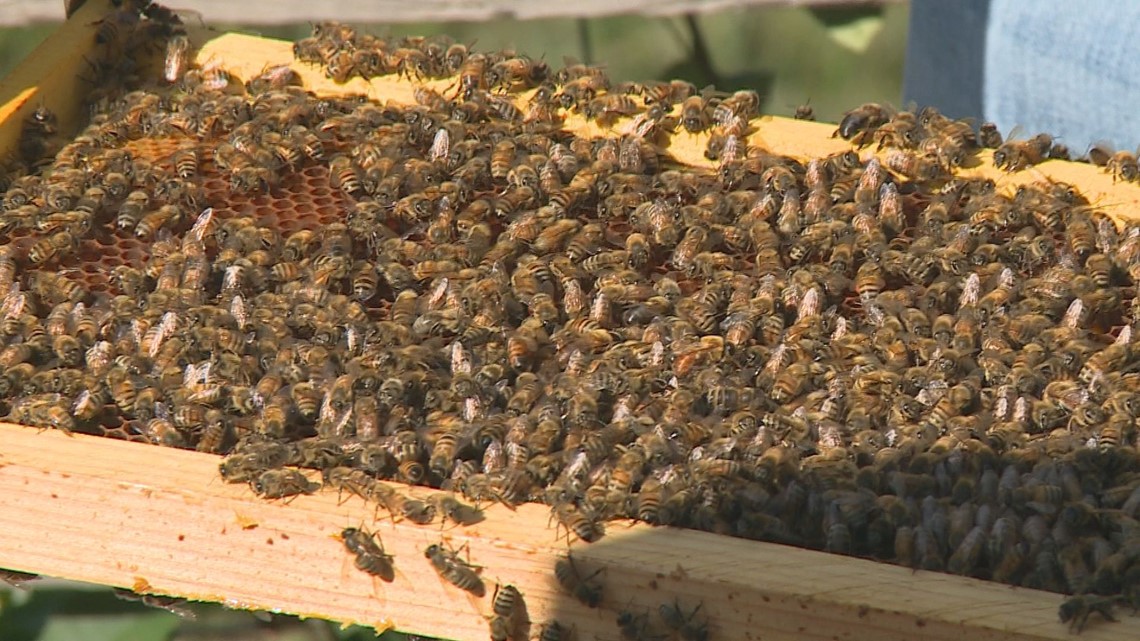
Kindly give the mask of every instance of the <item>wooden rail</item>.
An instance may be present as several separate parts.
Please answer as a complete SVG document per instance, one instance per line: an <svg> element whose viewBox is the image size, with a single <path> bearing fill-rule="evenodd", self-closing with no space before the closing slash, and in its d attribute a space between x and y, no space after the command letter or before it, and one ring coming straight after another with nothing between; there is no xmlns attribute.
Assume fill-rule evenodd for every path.
<svg viewBox="0 0 1140 641"><path fill-rule="evenodd" d="M262 501L244 486L222 484L217 475L218 456L0 423L0 567L222 603L232 607L288 612L454 639L485 639L495 583L515 584L523 594L533 636L543 621L554 619L576 629L578 639L620 640L616 619L620 610L651 611L655 625L658 606L679 602L707 617L711 639L839 639L912 640L962 639L1018 641L1073 638L1057 618L1058 595L934 573L920 572L870 561L692 531L623 522L609 523L606 536L595 544L574 543L569 549L582 572L603 568L603 606L591 611L561 591L551 569L569 550L565 536L558 536L543 505L522 505L514 513L498 505L485 508L486 520L471 527L420 526L376 517L374 509L357 498L326 491L288 501ZM466 545L471 562L481 567L488 594L479 599L441 580L422 555L426 546L442 541L456 548ZM392 584L375 580L357 569L336 534L349 525L377 531L398 572ZM1126 617L1120 623L1088 626L1083 641L1140 639L1140 619Z"/></svg>
<svg viewBox="0 0 1140 641"><path fill-rule="evenodd" d="M239 77L255 75L270 65L290 64L302 75L305 87L321 95L361 94L376 100L412 105L414 84L391 75L366 80L354 78L343 84L333 83L317 66L293 61L291 43L240 34L227 34L205 40L197 56L200 63L219 62ZM1118 182L1101 168L1085 163L1051 160L1023 171L1009 173L992 167L992 151L982 150L974 165L960 170L958 175L992 178L1000 188L1011 191L1020 185L1042 181L1057 181L1076 185L1091 202L1118 221L1140 220L1140 183ZM771 116L763 116L751 122L754 130L749 137L749 144L776 153L804 159L823 156L852 149L849 142L833 136L835 125ZM679 163L694 167L713 168L716 164L704 156L708 133L692 134L680 128L670 138L665 151ZM604 130L579 115L569 114L564 127L580 135L598 136L628 130L631 119L620 119L611 130ZM454 81L447 79L423 83L440 91L453 90ZM864 159L873 154L872 147L860 151ZM520 103L529 97L529 92L519 96Z"/></svg>

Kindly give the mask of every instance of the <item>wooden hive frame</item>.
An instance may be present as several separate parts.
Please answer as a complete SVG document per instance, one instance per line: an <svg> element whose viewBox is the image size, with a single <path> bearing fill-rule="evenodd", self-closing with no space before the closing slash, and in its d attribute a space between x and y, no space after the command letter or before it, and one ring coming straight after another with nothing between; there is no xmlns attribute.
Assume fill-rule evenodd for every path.
<svg viewBox="0 0 1140 641"><path fill-rule="evenodd" d="M572 625L578 639L619 639L617 612L654 612L660 604L700 605L712 639L1068 639L1071 633L1057 618L1059 595L783 546L629 522L609 522L606 536L598 543L569 542L550 523L546 506L487 507L485 521L470 527L421 526L381 519L360 499L323 492L285 502L259 500L244 486L225 485L217 475L218 456L0 423L0 567L247 608L299 614L454 639L485 639L495 583L514 584L523 592L531 638L547 619ZM90 1L0 86L0 148L13 148L21 119L41 104L56 111L64 122L78 122L79 108L66 98L79 93L84 43L91 43L93 24L110 7L109 0ZM992 176L1004 187L1044 178L1072 183L1118 220L1134 219L1140 211L1140 186L1114 183L1103 171L1087 165L1052 161L1016 175L996 172L983 152L981 164L964 172ZM293 64L289 44L234 34L204 34L198 61L219 61L242 78L273 64ZM797 157L819 156L850 148L825 125L764 116L749 143ZM471 562L481 566L489 594L478 599L440 580L423 557L424 547L442 540L456 549L465 546ZM351 525L377 531L397 568L396 581L384 584L355 569L336 533ZM606 592L601 608L589 610L559 590L551 569L569 550L584 573L601 569ZM388 77L336 86L308 65L297 65L308 88L325 93L362 93L379 99L411 102L411 85ZM676 134L667 151L682 164L705 166L702 137ZM1119 624L1089 625L1083 639L1140 639L1140 619L1126 618ZM571 116L566 126L580 132L598 131L593 124ZM414 496L421 488L402 488Z"/></svg>

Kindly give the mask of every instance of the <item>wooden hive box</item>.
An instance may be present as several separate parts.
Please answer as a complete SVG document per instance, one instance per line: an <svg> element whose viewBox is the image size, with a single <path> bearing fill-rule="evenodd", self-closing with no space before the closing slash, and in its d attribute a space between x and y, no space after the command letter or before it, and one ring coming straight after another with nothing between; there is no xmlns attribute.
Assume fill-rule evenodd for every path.
<svg viewBox="0 0 1140 641"><path fill-rule="evenodd" d="M494 584L514 584L524 593L530 638L550 619L572 626L578 639L620 639L616 619L620 610L643 612L678 601L708 617L710 639L941 639L1016 640L1072 638L1057 617L1059 595L783 546L629 522L609 522L606 536L597 543L568 542L551 524L546 506L487 507L485 521L470 527L421 526L376 519L374 510L359 499L324 492L283 502L258 500L244 485L225 485L217 476L218 456L0 423L0 567L253 609L318 617L452 639L486 639ZM0 85L0 148L13 149L23 119L41 104L55 111L64 123L78 123L85 44L93 42L93 25L110 7L110 0L91 0ZM991 176L1003 187L1044 178L1072 183L1119 220L1140 216L1140 186L1117 183L1093 166L1052 161L1015 175L995 171L983 155L983 164L963 171ZM240 35L200 32L198 61L219 61L243 79L273 64L293 64L290 44ZM763 117L749 143L785 154L807 158L849 149L829 125ZM440 580L423 557L424 548L443 539L456 548L465 545L488 585L488 595L478 599ZM336 535L345 527L362 525L378 532L398 571L394 583L382 583L355 569ZM584 573L601 569L606 596L599 609L586 608L560 590L551 569L570 550ZM411 102L412 85L389 77L335 86L316 69L297 64L307 87L319 93L363 93L377 99ZM702 137L678 133L668 150L680 163L706 167ZM1083 639L1140 639L1140 619L1126 617L1118 624L1090 625ZM572 116L566 126L585 132L594 125Z"/></svg>

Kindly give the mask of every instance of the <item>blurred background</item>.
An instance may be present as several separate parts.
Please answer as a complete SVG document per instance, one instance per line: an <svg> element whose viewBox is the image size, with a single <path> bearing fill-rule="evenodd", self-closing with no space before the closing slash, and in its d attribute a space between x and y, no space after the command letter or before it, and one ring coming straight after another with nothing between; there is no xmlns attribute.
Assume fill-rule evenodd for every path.
<svg viewBox="0 0 1140 641"><path fill-rule="evenodd" d="M488 18L480 21L394 22L402 17L422 19L425 10L404 9L402 15L385 6L456 5L455 0L377 1L374 13L386 17L387 23L356 22L364 13L356 4L313 0L303 3L273 3L262 10L263 0L230 3L207 0L169 1L188 20L200 19L212 28L293 40L310 35L310 21L335 18L381 36L445 34L481 49L511 48L559 67L567 59L604 65L613 80L687 79L699 88L712 84L723 89L755 88L764 100L764 113L790 115L798 105L810 103L819 119L835 122L846 109L871 100L900 105L908 10L905 2L816 2L800 0L703 1L687 0L643 1L657 13L523 19L512 16L538 13L515 10L490 18L495 1L472 2L470 11L447 10L443 14ZM50 16L63 19L63 0L0 0L0 76L7 72L54 30L56 23L43 21ZM601 12L592 0L563 4L595 14ZM639 3L634 0L606 0L612 12ZM268 24L243 24L235 21L236 15L257 16ZM295 23L280 23L280 19L301 15ZM329 13L319 13L320 4L330 4ZM693 6L701 11L690 13L676 12ZM300 4L311 9L298 14Z"/></svg>
<svg viewBox="0 0 1140 641"><path fill-rule="evenodd" d="M580 17L551 16L539 7L554 4L501 1L509 10L496 10L496 3L443 1L350 3L314 0L305 3L187 1L172 0L169 6L197 16L212 28L293 40L310 35L310 20L339 19L380 36L445 34L481 49L511 48L558 66L566 59L604 65L613 80L685 79L700 87L714 85L723 90L754 89L763 97L763 113L789 115L800 105L810 104L819 120L836 122L845 110L864 102L900 103L908 10L904 2L705 1L668 0L662 3L615 0L569 3ZM0 583L0 640L15 641L360 641L377 638L368 628L342 628L335 623L227 610L220 605L192 604L185 606L192 618L118 599L108 588L44 579L15 589ZM8 72L56 29L64 14L63 0L0 0L0 77ZM235 15L258 16L262 24L238 23ZM382 24L368 20L369 15L383 15L388 20L417 20ZM430 15L447 16L451 22L424 22ZM652 6L654 15L634 12L638 5ZM380 638L391 641L410 637L389 632Z"/></svg>

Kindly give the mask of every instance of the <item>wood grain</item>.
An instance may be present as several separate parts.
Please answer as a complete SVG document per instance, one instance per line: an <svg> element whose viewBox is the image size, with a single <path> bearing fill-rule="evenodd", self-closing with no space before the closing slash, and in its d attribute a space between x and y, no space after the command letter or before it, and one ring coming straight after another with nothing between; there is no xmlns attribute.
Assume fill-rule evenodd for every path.
<svg viewBox="0 0 1140 641"><path fill-rule="evenodd" d="M934 573L918 573L885 564L692 531L615 521L599 543L572 545L574 558L584 572L602 568L606 594L602 608L589 610L561 592L551 570L568 545L549 523L546 507L527 504L512 512L498 505L486 508L486 521L471 527L418 526L388 519L358 499L326 491L285 502L259 500L243 485L224 485L217 476L218 456L0 423L0 567L108 585L137 588L245 608L314 616L453 639L484 638L495 582L510 583L522 590L534 634L543 620L556 619L577 629L578 639L620 639L615 621L619 610L646 611L679 599L684 608L702 607L713 639L942 639L1015 640L1072 638L1057 618L1058 595ZM481 565L488 595L478 599L440 580L423 556L424 547L442 540L456 548L467 545L471 563ZM347 525L377 530L398 571L394 583L382 583L357 570L336 534ZM1119 624L1090 625L1082 640L1140 639L1140 619L1126 618Z"/></svg>

